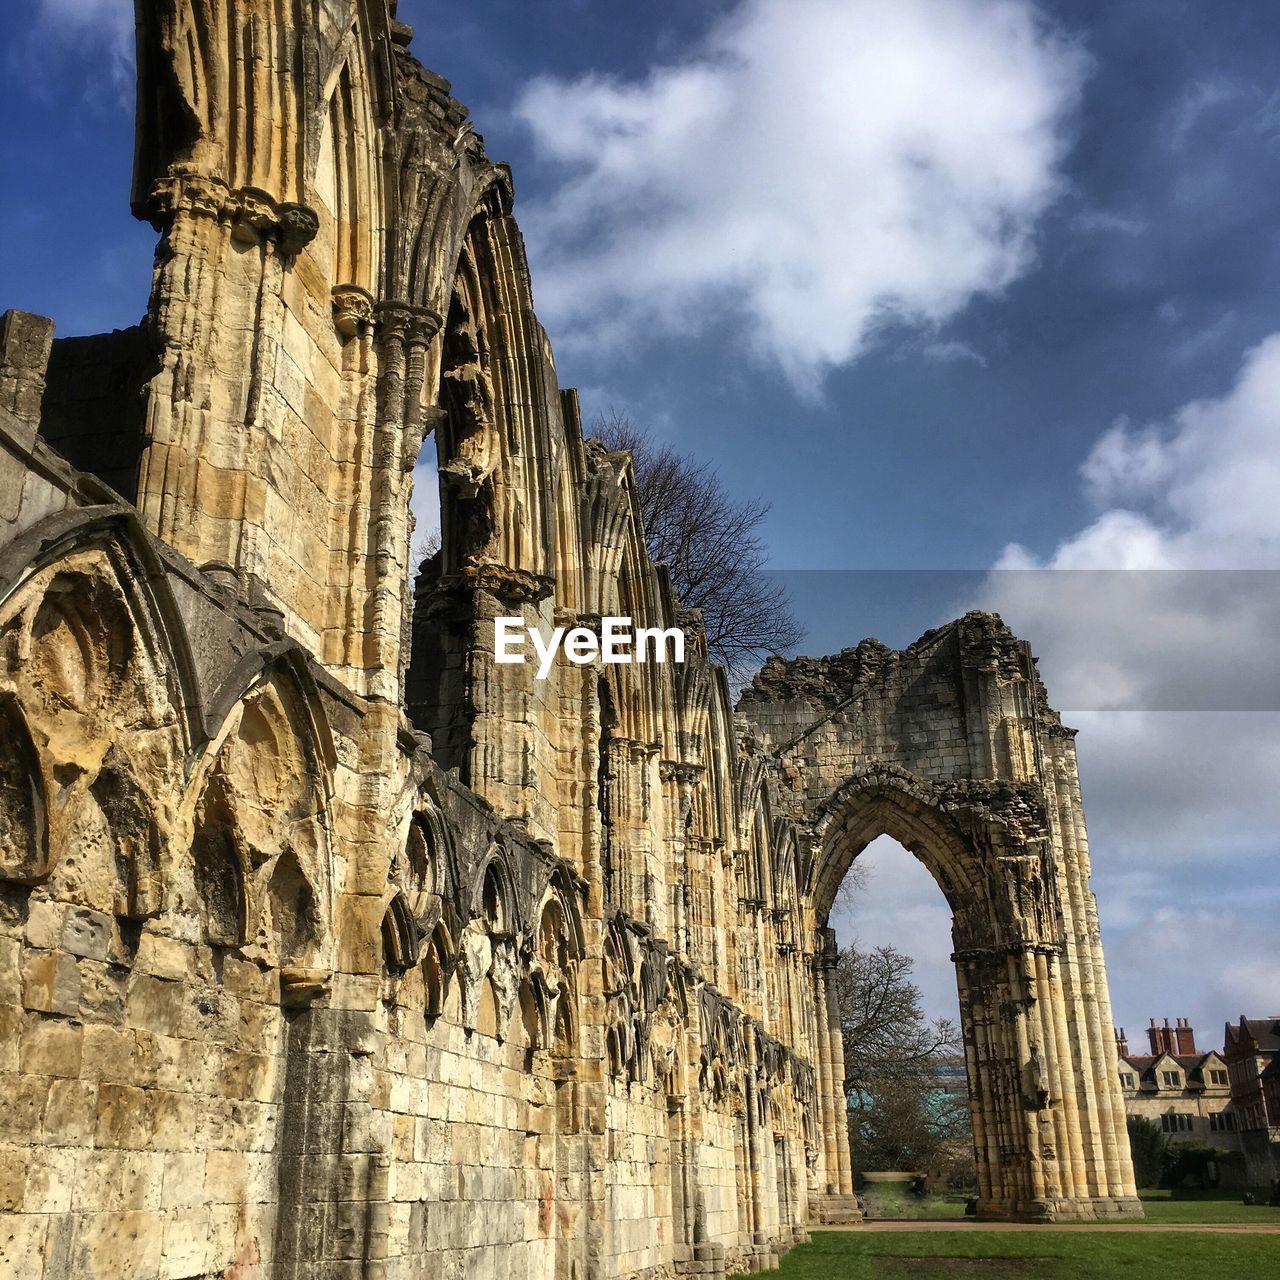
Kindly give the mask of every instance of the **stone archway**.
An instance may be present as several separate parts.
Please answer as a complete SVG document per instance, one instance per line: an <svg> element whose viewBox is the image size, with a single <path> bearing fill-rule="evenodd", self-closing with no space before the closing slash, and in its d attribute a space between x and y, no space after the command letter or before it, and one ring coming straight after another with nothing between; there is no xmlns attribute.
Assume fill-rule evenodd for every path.
<svg viewBox="0 0 1280 1280"><path fill-rule="evenodd" d="M753 742L773 757L778 804L808 842L804 913L812 939L822 1176L828 1208L837 1215L852 1191L839 1021L827 998L827 973L834 960L834 938L826 925L836 889L856 856L877 836L887 833L928 867L952 910L954 951L979 1174L980 1216L1034 1220L1139 1216L1111 1036L1111 1011L1094 902L1073 737L1049 706L1029 650L994 614L970 614L898 652L870 640L829 659L772 660L739 705L751 725Z"/></svg>

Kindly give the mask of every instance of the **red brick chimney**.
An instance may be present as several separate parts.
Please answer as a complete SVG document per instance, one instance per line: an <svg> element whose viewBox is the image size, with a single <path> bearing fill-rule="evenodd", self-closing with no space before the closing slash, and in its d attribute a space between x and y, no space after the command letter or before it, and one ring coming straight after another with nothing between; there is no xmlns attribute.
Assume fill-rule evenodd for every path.
<svg viewBox="0 0 1280 1280"><path fill-rule="evenodd" d="M1177 1053L1181 1055L1194 1056L1196 1051L1194 1032L1187 1018L1177 1018L1176 1031Z"/></svg>
<svg viewBox="0 0 1280 1280"><path fill-rule="evenodd" d="M1177 1054L1177 1050L1174 1032L1166 1016L1163 1027L1157 1026L1154 1016L1150 1021L1148 1033L1152 1056L1158 1056L1163 1053Z"/></svg>

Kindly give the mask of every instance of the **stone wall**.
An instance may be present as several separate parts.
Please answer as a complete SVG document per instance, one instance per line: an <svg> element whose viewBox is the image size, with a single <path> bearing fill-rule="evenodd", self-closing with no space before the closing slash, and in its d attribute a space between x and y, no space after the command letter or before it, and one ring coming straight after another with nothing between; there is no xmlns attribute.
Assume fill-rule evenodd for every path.
<svg viewBox="0 0 1280 1280"><path fill-rule="evenodd" d="M570 1280L712 1274L766 1267L814 1222L857 1219L845 1126L840 1038L825 996L830 896L852 858L880 830L903 838L933 870L952 905L986 1214L1010 1217L1091 1217L1136 1209L1110 1053L1110 1023L1072 744L1047 705L1026 651L995 618L973 615L897 654L869 642L832 659L769 664L734 715L727 682L645 549L629 458L587 440L535 315L508 171L490 161L445 82L420 66L386 1L153 0L139 7L139 140L133 205L160 233L149 311L137 333L54 346L47 320L8 313L0 353L0 998L6 1107L0 1144L0 1275L195 1280L508 1275ZM691 632L683 665L576 666L560 658L549 678L494 661L494 618L594 627L604 614ZM443 526L441 551L411 573L411 473L425 432L436 434Z"/></svg>

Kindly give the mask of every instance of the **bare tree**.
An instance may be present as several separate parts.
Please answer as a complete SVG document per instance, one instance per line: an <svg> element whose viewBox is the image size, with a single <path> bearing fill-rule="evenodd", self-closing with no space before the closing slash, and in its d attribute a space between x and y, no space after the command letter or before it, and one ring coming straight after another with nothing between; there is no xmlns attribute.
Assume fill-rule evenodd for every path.
<svg viewBox="0 0 1280 1280"><path fill-rule="evenodd" d="M613 412L595 421L592 430L609 450L631 452L647 545L653 561L668 564L673 585L682 605L702 610L709 654L738 678L748 675L768 655L794 648L804 631L792 612L786 590L766 575L767 549L758 531L771 506L761 498L735 499L725 489L716 471L706 462L659 443L624 415Z"/></svg>
<svg viewBox="0 0 1280 1280"><path fill-rule="evenodd" d="M424 562L432 558L441 549L441 531L437 528L427 528L415 537L411 554L411 567L414 573L421 569Z"/></svg>
<svg viewBox="0 0 1280 1280"><path fill-rule="evenodd" d="M865 1169L902 1169L945 1173L948 1179L967 1183L973 1167L967 1095L956 1087L962 1047L958 1028L950 1019L927 1020L921 1011L919 990L911 979L913 959L889 946L867 951L853 946L842 949L830 981L831 998L836 1001L842 1028L845 1059L845 1092L849 1102L850 1141L856 1166Z"/></svg>

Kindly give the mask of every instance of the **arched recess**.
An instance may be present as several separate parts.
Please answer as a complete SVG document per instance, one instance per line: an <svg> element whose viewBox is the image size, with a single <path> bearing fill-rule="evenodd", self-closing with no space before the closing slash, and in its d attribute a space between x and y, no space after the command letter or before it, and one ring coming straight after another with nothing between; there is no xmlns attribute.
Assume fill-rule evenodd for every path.
<svg viewBox="0 0 1280 1280"><path fill-rule="evenodd" d="M200 682L182 611L174 595L170 573L133 508L105 504L55 514L28 530L0 551L0 632L9 651L9 668L16 674L15 660L31 657L31 638L19 638L14 626L31 630L38 624L34 611L44 610L39 626L42 636L64 625L80 657L77 663L70 648L65 656L73 666L58 683L63 704L85 699L94 690L90 711L101 713L115 700L135 725L150 727L176 722L184 749L203 735L203 703Z"/></svg>
<svg viewBox="0 0 1280 1280"><path fill-rule="evenodd" d="M221 729L204 752L194 772L187 799L191 867L206 938L212 945L238 948L248 957L280 970L284 994L312 994L325 979L332 965L330 806L334 754L318 693L299 652L286 643L249 657L229 679L214 704L222 713Z"/></svg>
<svg viewBox="0 0 1280 1280"><path fill-rule="evenodd" d="M378 127L379 99L368 73L369 54L360 23L354 23L339 47L322 93L327 107L319 114L320 126L315 142L316 155L311 185L318 205L321 229L312 247L312 255L328 250L328 278L334 287L346 286L361 289L371 301L382 280L381 253L385 227L385 195L383 187L382 134Z"/></svg>
<svg viewBox="0 0 1280 1280"><path fill-rule="evenodd" d="M512 868L512 854L501 841L495 841L479 860L469 879L465 898L469 919L461 933L457 956L463 1028L469 1033L476 1031L503 1041L508 1038L520 991L520 943L526 932Z"/></svg>
<svg viewBox="0 0 1280 1280"><path fill-rule="evenodd" d="M536 1050L546 1050L564 1064L578 1052L579 1011L578 1006L578 970L586 949L575 887L570 873L561 865L556 868L535 914L537 922L532 938L532 952L528 974L522 987L521 1000L530 1047Z"/></svg>
<svg viewBox="0 0 1280 1280"><path fill-rule="evenodd" d="M17 699L10 691L0 691L0 743L5 744L0 756L0 879L30 884L45 878L50 872L47 785L41 771L39 756Z"/></svg>
<svg viewBox="0 0 1280 1280"><path fill-rule="evenodd" d="M458 876L456 852L449 826L432 795L420 794L408 822L402 846L393 859L388 873L388 898L382 928L384 960L390 971L403 973L416 965L421 966L424 989L424 1016L429 1024L441 1015L454 963L454 941L458 933L456 903Z"/></svg>
<svg viewBox="0 0 1280 1280"><path fill-rule="evenodd" d="M6 877L33 884L57 872L74 831L76 865L66 864L67 890L89 894L101 910L136 920L154 915L162 907L165 851L174 820L187 746L202 729L201 699L183 623L165 569L133 514L112 505L51 516L8 546L0 558L0 697L5 705L2 738L11 751L5 763L5 808L13 811L12 860ZM16 829L36 821L24 840Z"/></svg>

